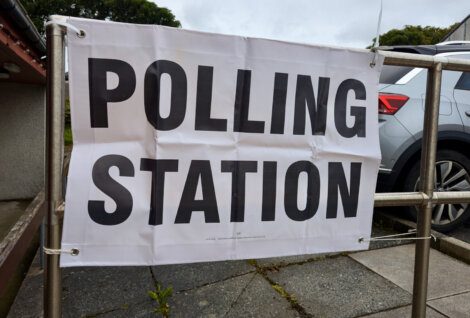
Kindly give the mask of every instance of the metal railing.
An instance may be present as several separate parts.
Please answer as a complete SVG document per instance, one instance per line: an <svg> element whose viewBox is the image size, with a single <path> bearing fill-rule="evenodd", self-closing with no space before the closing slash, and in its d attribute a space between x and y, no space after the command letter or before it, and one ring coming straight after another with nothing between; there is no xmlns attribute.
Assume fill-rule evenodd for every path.
<svg viewBox="0 0 470 318"><path fill-rule="evenodd" d="M431 56L403 53L380 51L385 57L384 64L389 65L419 67L428 69L425 100L425 110L423 126L423 135L421 152L420 175L420 192L386 193L377 193L374 198L376 207L387 206L419 206L417 229L417 237L430 237L431 232L432 210L434 204L453 203L470 203L470 191L454 192L434 192L434 180L437 144L439 111L442 70L465 71L470 72L470 61L437 56ZM430 245L430 239L416 241L415 256L412 311L412 317L425 317L428 280Z"/></svg>
<svg viewBox="0 0 470 318"><path fill-rule="evenodd" d="M442 70L465 71L470 72L470 61L454 59L443 57L418 55L414 54L379 51L385 58L385 65L409 66L429 69L426 91L425 116L423 134L420 179L420 192L388 193L381 193L375 194L375 206L419 206L417 230L417 237L430 237L432 209L434 204L449 203L470 203L470 192L434 192L434 175L436 156L440 92ZM50 249L60 249L60 206L63 201L62 192L63 138L64 86L64 40L65 30L59 25L53 23L46 26L47 41L47 83L46 146L46 188L47 228L46 247ZM429 262L430 240L418 240L416 244L413 295L412 317L425 317ZM46 259L45 276L44 309L45 317L61 318L61 272L59 266L59 255L53 255L47 254Z"/></svg>

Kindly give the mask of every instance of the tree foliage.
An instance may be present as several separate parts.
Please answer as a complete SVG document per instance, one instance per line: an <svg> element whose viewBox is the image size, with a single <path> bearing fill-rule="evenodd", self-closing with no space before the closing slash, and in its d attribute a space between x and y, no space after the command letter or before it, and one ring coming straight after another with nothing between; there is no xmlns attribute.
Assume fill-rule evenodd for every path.
<svg viewBox="0 0 470 318"><path fill-rule="evenodd" d="M182 26L169 9L162 7L158 7L155 3L144 0L47 0L22 0L21 2L33 22L40 33L44 35L44 24L50 15L54 14L112 21L123 22L146 24L156 24L175 27Z"/></svg>
<svg viewBox="0 0 470 318"><path fill-rule="evenodd" d="M385 33L380 35L379 41L381 46L408 45L426 45L439 43L445 35L458 26L459 23L456 23L446 28L444 28L429 26L419 26L407 25L402 29L393 29ZM375 37L372 42L374 44Z"/></svg>

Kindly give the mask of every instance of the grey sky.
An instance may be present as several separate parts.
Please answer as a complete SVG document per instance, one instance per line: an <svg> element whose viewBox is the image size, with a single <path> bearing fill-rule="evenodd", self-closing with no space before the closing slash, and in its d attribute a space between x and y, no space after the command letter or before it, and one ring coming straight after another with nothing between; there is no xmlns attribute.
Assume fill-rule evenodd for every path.
<svg viewBox="0 0 470 318"><path fill-rule="evenodd" d="M169 8L181 22L184 28L203 31L283 40L316 44L336 45L363 48L371 43L371 39L375 36L380 5L380 0L251 0L154 0L158 5ZM383 14L381 28L381 33L394 28L400 28L407 24L416 25L448 26L455 22L459 22L470 13L470 0L383 0Z"/></svg>

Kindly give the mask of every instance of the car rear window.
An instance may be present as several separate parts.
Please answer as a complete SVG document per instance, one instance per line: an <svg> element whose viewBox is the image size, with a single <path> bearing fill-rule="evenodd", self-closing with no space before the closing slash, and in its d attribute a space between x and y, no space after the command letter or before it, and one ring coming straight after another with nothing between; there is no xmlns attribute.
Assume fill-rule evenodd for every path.
<svg viewBox="0 0 470 318"><path fill-rule="evenodd" d="M413 69L413 67L398 66L384 65L381 73L379 82L382 84L394 84L398 81L405 75Z"/></svg>
<svg viewBox="0 0 470 318"><path fill-rule="evenodd" d="M470 90L470 72L463 72L455 87L455 89L466 90Z"/></svg>

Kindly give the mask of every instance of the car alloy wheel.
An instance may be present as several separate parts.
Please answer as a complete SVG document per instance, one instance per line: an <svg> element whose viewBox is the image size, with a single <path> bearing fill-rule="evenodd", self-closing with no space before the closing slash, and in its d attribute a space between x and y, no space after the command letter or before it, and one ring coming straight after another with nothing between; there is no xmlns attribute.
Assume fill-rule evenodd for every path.
<svg viewBox="0 0 470 318"><path fill-rule="evenodd" d="M454 161L448 160L444 160L436 162L435 179L435 184L434 191L438 192L451 191L470 191L470 176L467 170L460 164ZM467 210L468 204L462 203L457 203L453 204L443 204L437 205L433 208L432 219L432 224L437 225L444 225L449 224L460 218L465 212ZM419 191L419 177L415 185L415 191Z"/></svg>
<svg viewBox="0 0 470 318"><path fill-rule="evenodd" d="M470 156L454 149L438 149L436 156L435 185L435 191L470 191ZM444 233L454 230L470 219L470 204L456 204L443 204L434 206L432 217L432 228L437 231ZM405 192L419 191L420 163L419 157L415 159L413 166L406 172L402 188ZM419 213L417 207L413 206L404 207L404 210L413 220L417 220Z"/></svg>

